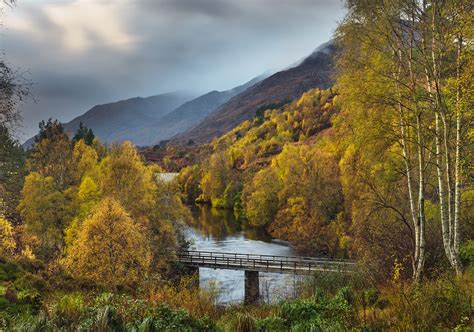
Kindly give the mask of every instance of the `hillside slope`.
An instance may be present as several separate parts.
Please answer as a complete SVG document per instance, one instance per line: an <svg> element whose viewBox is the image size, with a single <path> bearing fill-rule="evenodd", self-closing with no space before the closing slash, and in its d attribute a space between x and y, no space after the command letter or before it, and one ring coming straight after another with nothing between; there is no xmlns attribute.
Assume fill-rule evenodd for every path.
<svg viewBox="0 0 474 332"><path fill-rule="evenodd" d="M158 144L161 140L166 140L176 135L181 133L202 121L206 116L216 110L219 106L223 104L233 97L244 91L269 75L263 74L235 88L224 91L212 91L187 102L177 108L156 121L147 126L140 135L140 141L148 143L146 145Z"/></svg>
<svg viewBox="0 0 474 332"><path fill-rule="evenodd" d="M146 134L149 125L166 115L185 102L190 99L189 95L177 93L169 93L145 98L139 97L108 104L95 106L89 111L66 124L65 125L66 130L73 132L78 128L80 122L93 129L95 134L103 141L109 143L115 141L120 141L129 140L138 145L149 144L149 138Z"/></svg>
<svg viewBox="0 0 474 332"><path fill-rule="evenodd" d="M65 132L73 136L81 121L86 126L93 129L95 135L102 141L106 143L110 143L116 141L120 142L125 140L129 140L138 145L147 144L150 142L145 134L148 126L169 113L193 97L188 94L182 93L166 93L145 98L139 97L94 106L85 113L64 124ZM34 137L22 144L26 148L30 147L34 142Z"/></svg>
<svg viewBox="0 0 474 332"><path fill-rule="evenodd" d="M335 48L334 43L330 42L324 44L319 47L309 56L295 66L286 70L278 72L256 84L238 95L232 98L206 117L200 124L177 136L173 140L174 143L182 143L192 140L197 143L205 143L229 131L243 121L252 118L260 106L270 103L277 103L287 99L296 99L304 92L312 88L318 88L325 89L330 87L333 82L332 78L334 70L333 54L335 53Z"/></svg>

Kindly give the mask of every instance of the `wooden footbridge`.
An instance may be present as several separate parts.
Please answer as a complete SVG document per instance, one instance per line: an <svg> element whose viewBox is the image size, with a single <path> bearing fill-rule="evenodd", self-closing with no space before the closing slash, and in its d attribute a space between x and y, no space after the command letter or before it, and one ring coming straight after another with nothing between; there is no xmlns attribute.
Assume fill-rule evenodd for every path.
<svg viewBox="0 0 474 332"><path fill-rule="evenodd" d="M348 272L354 268L355 263L349 260L306 257L284 256L249 254L198 251L187 251L178 254L178 261L187 266L204 267L208 268L240 270L260 272L288 273L293 274L305 274L310 275L319 272Z"/></svg>
<svg viewBox="0 0 474 332"><path fill-rule="evenodd" d="M306 275L312 275L322 272L352 272L355 268L355 262L347 260L323 258L305 257L265 255L233 253L202 251L189 250L182 252L177 255L178 262L189 268L195 273L199 273L199 268L228 269L245 271L245 298L244 302L248 304L256 302L259 297L259 272L267 272Z"/></svg>

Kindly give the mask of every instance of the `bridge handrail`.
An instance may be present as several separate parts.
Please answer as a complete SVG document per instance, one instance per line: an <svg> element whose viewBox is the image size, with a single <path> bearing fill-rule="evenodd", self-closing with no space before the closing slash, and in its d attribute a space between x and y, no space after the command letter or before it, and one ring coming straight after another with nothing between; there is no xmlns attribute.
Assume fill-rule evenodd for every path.
<svg viewBox="0 0 474 332"><path fill-rule="evenodd" d="M331 264L350 265L354 265L355 262L345 259L333 259L325 257L309 257L287 256L273 255L251 254L246 254L226 252L198 251L199 250L189 250L185 252L178 253L178 256L187 257L205 258L208 257L214 259L225 259L229 258L238 259L245 259L251 261L280 262L293 263L295 262L300 263L323 264Z"/></svg>

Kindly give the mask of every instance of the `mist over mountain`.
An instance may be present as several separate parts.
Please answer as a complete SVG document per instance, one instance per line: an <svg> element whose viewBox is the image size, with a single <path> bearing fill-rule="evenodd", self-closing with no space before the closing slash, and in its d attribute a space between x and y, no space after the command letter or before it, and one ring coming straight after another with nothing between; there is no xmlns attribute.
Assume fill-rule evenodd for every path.
<svg viewBox="0 0 474 332"><path fill-rule="evenodd" d="M223 91L212 91L187 102L183 104L171 112L162 117L153 123L149 123L143 130L136 135L134 142L139 145L149 145L156 144L163 140L166 140L184 131L197 124L218 107L243 91L269 76L269 74L263 74L239 86L229 90Z"/></svg>
<svg viewBox="0 0 474 332"><path fill-rule="evenodd" d="M95 106L83 114L64 124L67 133L72 136L81 123L92 129L97 137L105 143L120 142L128 140L139 146L151 146L167 140L180 144L191 140L197 143L205 143L225 133L245 120L253 117L260 106L270 103L277 103L284 100L297 98L304 92L314 87L327 88L332 85L332 75L334 70L333 57L335 47L333 41L321 45L311 54L302 60L275 74L263 74L241 85L227 91L212 91L197 97L187 93L178 92L161 94L145 98L139 97ZM33 144L34 137L23 144L27 148Z"/></svg>
<svg viewBox="0 0 474 332"><path fill-rule="evenodd" d="M217 137L227 132L243 121L252 118L255 114L258 108L269 103L277 103L287 99L293 99L297 98L304 92L312 88L317 88L327 89L333 84L334 62L333 57L336 51L336 48L332 40L316 48L314 52L300 62L285 70L276 73L256 84L228 101L222 105L214 112L210 114L198 125L177 136L172 140L176 143L182 143L191 140L197 143L204 143L209 142L212 138Z"/></svg>
<svg viewBox="0 0 474 332"><path fill-rule="evenodd" d="M172 111L177 107L194 97L190 93L176 92L152 96L144 98L138 97L95 106L83 114L64 124L65 131L71 136L78 129L81 122L86 126L92 129L97 137L102 141L106 143L118 142L129 140L138 145L147 144L145 132L150 124L155 122ZM34 137L24 143L23 146L28 148L34 143Z"/></svg>

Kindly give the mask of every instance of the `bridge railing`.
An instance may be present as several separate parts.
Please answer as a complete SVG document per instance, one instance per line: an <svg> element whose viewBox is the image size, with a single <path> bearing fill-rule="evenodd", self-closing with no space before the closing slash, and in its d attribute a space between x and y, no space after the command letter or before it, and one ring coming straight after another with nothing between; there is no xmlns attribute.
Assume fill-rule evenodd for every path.
<svg viewBox="0 0 474 332"><path fill-rule="evenodd" d="M335 260L324 258L269 255L250 254L228 253L204 251L189 251L178 254L178 260L184 263L196 265L203 265L212 267L241 268L250 268L259 270L276 271L282 271L309 272L317 270L335 270L342 271L351 269L355 266L354 262L346 260Z"/></svg>
<svg viewBox="0 0 474 332"><path fill-rule="evenodd" d="M352 260L332 258L322 257L315 257L293 256L268 255L262 254L246 254L226 252L199 251L195 250L189 250L184 252L180 253L180 255L191 256L195 256L204 258L207 257L211 257L224 258L231 257L235 259L240 258L250 259L265 260L281 261L290 262L313 262L317 263L332 262L354 264Z"/></svg>

